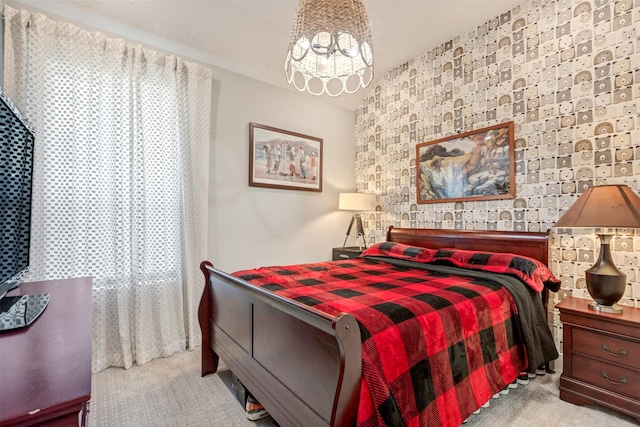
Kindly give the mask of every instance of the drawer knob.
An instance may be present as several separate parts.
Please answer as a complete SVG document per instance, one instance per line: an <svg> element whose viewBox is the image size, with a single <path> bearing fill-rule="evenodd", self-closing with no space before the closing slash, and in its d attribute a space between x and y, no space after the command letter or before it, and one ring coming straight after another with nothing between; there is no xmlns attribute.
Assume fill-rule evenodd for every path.
<svg viewBox="0 0 640 427"><path fill-rule="evenodd" d="M349 258L349 255L347 254L340 254L339 257L342 258Z"/></svg>
<svg viewBox="0 0 640 427"><path fill-rule="evenodd" d="M611 383L616 385L620 385L620 384L624 385L628 384L628 380L627 379L623 377L618 381L614 381L610 379L606 371L602 371L601 376L606 379Z"/></svg>
<svg viewBox="0 0 640 427"><path fill-rule="evenodd" d="M602 344L602 349L608 353L608 354L613 356L618 357L626 356L628 353L628 351L624 349L621 349L617 354L610 351L607 345L606 344Z"/></svg>

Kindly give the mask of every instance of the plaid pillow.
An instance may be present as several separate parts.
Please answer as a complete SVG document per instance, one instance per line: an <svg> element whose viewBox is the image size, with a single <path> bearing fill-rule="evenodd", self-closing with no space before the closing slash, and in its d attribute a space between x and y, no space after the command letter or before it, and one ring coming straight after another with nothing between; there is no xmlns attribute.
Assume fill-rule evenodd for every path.
<svg viewBox="0 0 640 427"><path fill-rule="evenodd" d="M360 256L382 256L408 260L427 263L432 261L436 250L412 246L399 243L389 242L379 242L371 246L364 251Z"/></svg>
<svg viewBox="0 0 640 427"><path fill-rule="evenodd" d="M448 263L463 268L513 275L528 285L537 292L541 292L545 286L555 293L559 288L561 283L543 263L534 259L510 253L500 253L463 250L450 248L440 249L421 248L393 242L382 242L375 244L363 252L362 256L381 256L404 259L424 263Z"/></svg>

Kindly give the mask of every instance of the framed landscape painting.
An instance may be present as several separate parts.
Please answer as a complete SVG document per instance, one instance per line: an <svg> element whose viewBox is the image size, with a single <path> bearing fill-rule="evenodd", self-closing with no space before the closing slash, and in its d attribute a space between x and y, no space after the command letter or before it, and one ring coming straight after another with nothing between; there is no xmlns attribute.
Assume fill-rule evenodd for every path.
<svg viewBox="0 0 640 427"><path fill-rule="evenodd" d="M477 200L515 198L514 126L513 122L505 123L416 145L417 203L434 203Z"/></svg>
<svg viewBox="0 0 640 427"><path fill-rule="evenodd" d="M322 192L322 139L255 123L250 123L249 186Z"/></svg>

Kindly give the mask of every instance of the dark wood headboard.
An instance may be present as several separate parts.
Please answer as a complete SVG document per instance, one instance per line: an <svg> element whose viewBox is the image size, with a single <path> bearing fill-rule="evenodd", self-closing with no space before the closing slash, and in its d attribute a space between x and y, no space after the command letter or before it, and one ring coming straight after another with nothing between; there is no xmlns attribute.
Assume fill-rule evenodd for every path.
<svg viewBox="0 0 640 427"><path fill-rule="evenodd" d="M445 248L454 248L468 250L478 250L509 253L525 256L538 260L548 266L549 254L549 233L535 232L486 231L452 230L428 229L396 228L390 225L386 237L387 241L401 243L416 246L436 249Z"/></svg>

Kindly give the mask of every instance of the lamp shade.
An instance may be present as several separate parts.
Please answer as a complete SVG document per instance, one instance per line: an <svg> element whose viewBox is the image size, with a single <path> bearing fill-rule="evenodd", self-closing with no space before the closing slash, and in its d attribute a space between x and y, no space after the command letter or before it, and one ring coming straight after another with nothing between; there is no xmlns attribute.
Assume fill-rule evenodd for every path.
<svg viewBox="0 0 640 427"><path fill-rule="evenodd" d="M627 185L606 185L588 188L578 199L562 216L555 224L555 228L640 228L640 198Z"/></svg>
<svg viewBox="0 0 640 427"><path fill-rule="evenodd" d="M367 211L375 210L376 202L376 195L369 193L339 193L339 210Z"/></svg>

